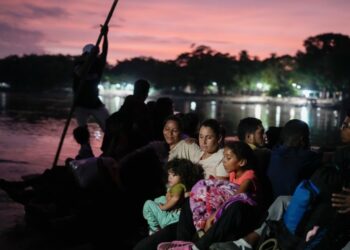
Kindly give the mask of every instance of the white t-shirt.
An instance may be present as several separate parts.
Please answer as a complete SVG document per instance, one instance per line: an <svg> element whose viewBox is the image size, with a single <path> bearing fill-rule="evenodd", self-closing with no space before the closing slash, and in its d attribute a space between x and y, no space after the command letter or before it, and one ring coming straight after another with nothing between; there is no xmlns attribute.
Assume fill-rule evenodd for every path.
<svg viewBox="0 0 350 250"><path fill-rule="evenodd" d="M220 149L209 157L203 160L200 159L204 153L196 143L188 144L182 139L174 148L170 150L168 159L169 161L175 158L187 159L195 163L201 164L204 170L205 176L206 179L210 177L211 175L215 177L218 176L223 177L227 177L228 175L224 168L222 163L223 155L223 149Z"/></svg>
<svg viewBox="0 0 350 250"><path fill-rule="evenodd" d="M195 143L189 144L187 143L183 140L182 140L176 144L175 147L170 150L169 153L168 161L169 161L175 158L183 159L187 159L193 161L191 162L197 163L196 159L199 159L201 152L201 150L199 146Z"/></svg>
<svg viewBox="0 0 350 250"><path fill-rule="evenodd" d="M201 161L199 157L199 159L198 163L201 164L205 172L205 177L206 179L210 177L210 176L219 177L227 177L228 175L223 165L223 149L219 149L216 153L213 154L209 157ZM200 157L204 154L202 151Z"/></svg>

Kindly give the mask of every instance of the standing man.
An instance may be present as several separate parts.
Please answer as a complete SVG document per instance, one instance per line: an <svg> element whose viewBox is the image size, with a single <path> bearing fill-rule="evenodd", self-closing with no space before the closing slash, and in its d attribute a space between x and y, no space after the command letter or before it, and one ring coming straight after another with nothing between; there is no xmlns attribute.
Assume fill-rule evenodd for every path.
<svg viewBox="0 0 350 250"><path fill-rule="evenodd" d="M117 159L121 156L136 149L136 148L146 145L153 137L153 132L149 115L146 104L144 103L148 96L150 85L148 81L140 78L139 80L135 81L133 94L126 97L123 104L120 109L109 116L106 120L106 128L101 146L101 150L104 156L111 156Z"/></svg>
<svg viewBox="0 0 350 250"><path fill-rule="evenodd" d="M102 53L99 55L99 48L94 46L93 44L88 44L83 47L82 55L75 64L74 69L74 78L73 87L75 107L75 113L79 127L87 125L88 117L93 116L103 131L105 131L105 122L109 115L109 113L105 106L99 98L99 91L98 86L102 77L103 71L105 67L108 49L108 41L107 36L108 30L108 26L102 26L101 31L103 38ZM93 56L91 66L86 75L83 75L84 69L87 66L90 56Z"/></svg>
<svg viewBox="0 0 350 250"><path fill-rule="evenodd" d="M139 99L140 101L144 103L147 98L149 94L150 84L147 80L143 79L139 79L135 81L134 86L133 95Z"/></svg>

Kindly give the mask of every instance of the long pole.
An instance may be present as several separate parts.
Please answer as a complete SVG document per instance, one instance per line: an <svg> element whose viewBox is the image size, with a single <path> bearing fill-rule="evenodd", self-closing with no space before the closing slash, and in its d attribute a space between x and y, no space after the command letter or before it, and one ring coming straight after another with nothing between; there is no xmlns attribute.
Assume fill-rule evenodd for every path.
<svg viewBox="0 0 350 250"><path fill-rule="evenodd" d="M53 162L52 167L56 166L58 161L64 140L66 134L71 120L75 110L75 101L73 101L72 105L62 133L57 151ZM83 68L79 85L77 92L77 96L81 92L82 86L84 82L96 56L96 54L94 53L90 53L84 68ZM114 0L104 24L102 25L105 27L108 25L111 18L118 2L118 0ZM101 31L95 44L95 48L99 47L103 34ZM100 29L103 30L105 29Z"/></svg>

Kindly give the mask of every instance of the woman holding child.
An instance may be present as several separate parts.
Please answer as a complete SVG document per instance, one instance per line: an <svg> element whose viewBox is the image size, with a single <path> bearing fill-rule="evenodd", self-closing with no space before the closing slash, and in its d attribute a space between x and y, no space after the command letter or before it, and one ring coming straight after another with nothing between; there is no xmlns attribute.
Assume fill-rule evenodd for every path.
<svg viewBox="0 0 350 250"><path fill-rule="evenodd" d="M216 207L214 211L220 211L220 215L215 213L213 217L206 217L205 234L195 244L188 242L165 243L162 247L172 247L178 244L186 246L184 249L189 249L197 247L200 249L207 249L212 242L227 240L240 235L248 231L256 225L254 224L258 217L257 206L253 206L255 201L253 200L244 199L237 202L230 200L227 202L233 202L223 209ZM227 171L226 176L230 173L231 182L237 184L236 193L248 193L257 194L256 186L256 181L254 173L250 168L254 167L251 163L254 157L249 147L245 144L241 142L237 143L241 146L235 147L225 147L226 154L223 165L220 159L220 163ZM196 228L193 220L194 216L194 209L190 207L190 202L187 200L182 207L179 222L168 226L149 237L139 242L134 249L156 249L158 244L162 242L174 240L174 239L187 241L192 240L196 232ZM209 152L208 141L204 141L200 134L204 135L205 128L210 126L202 126L209 123L203 122L199 135L199 142L202 148ZM215 136L217 145L220 144L220 133ZM224 156L223 149L219 150L219 146L217 146L217 152L221 152L221 158ZM247 152L241 155L241 151ZM216 130L210 128L212 132ZM213 175L207 174L208 177ZM206 154L202 152L202 156ZM234 164L230 161L234 160Z"/></svg>
<svg viewBox="0 0 350 250"><path fill-rule="evenodd" d="M146 146L135 151L122 159L119 164L121 166L128 166L119 168L120 173L116 173L116 171L109 171L112 173L112 177L120 184L125 185L130 180L127 176L127 173L134 174L136 170L132 168L128 162L132 159L136 159L148 152L148 154L155 154L163 167L163 179L165 185L167 177L167 169L165 169L166 163L171 160L177 158L190 160L203 166L205 178L213 177L218 178L229 178L222 164L223 152L221 145L224 136L223 131L218 121L211 119L206 120L200 125L198 142L199 140L199 145L188 139L183 139L183 125L179 116L175 115L171 115L165 120L163 130L164 141L155 141L151 142ZM139 169L141 165L135 165L135 167ZM114 174L120 174L120 176L115 176ZM139 170L143 172L144 168Z"/></svg>
<svg viewBox="0 0 350 250"><path fill-rule="evenodd" d="M103 186L92 190L93 196L88 198L93 200L91 208L86 208L90 211L84 211L91 219L91 229L95 228L99 228L98 232L94 230L96 238L102 237L100 242L105 241L111 243L107 240L111 234L129 235L134 234L139 222L143 221L142 214L142 208L146 200L153 199L166 193L165 186L165 176L167 171L164 170L165 163L175 158L184 158L190 160L194 163L198 163L202 165L204 169L205 178L214 177L227 178L227 174L224 169L222 162L223 152L220 148L223 135L220 125L216 120L210 119L203 122L200 127L199 134L199 146L194 143L188 143L182 140L183 125L179 117L174 115L166 119L163 131L165 142L152 142L145 146L123 157L117 163L110 157L112 164L105 165L105 158L102 158L102 165L98 165L99 173L106 177L112 177L109 183L107 178L102 182ZM106 227L106 223L113 225L125 225L125 228L110 231L101 229ZM126 214L129 216L120 216Z"/></svg>
<svg viewBox="0 0 350 250"><path fill-rule="evenodd" d="M181 140L182 123L177 116L172 116L166 119L163 131L165 141L169 146L169 151L168 164L176 159L187 159L202 166L205 174L205 178L223 178L227 179L227 174L222 163L223 153L223 149L220 149L220 143L222 139L222 130L219 123L216 120L212 119L205 120L200 126L199 135L199 147L196 143L188 142L185 140ZM176 206L169 206L169 201L161 203L159 198L153 200L147 200L144 206L143 211L144 216L148 223L152 233L170 224L177 222L179 217L179 212L171 213L174 207L179 208L178 201ZM182 176L178 174L176 176L183 180L189 178L193 178L193 171L187 169L185 175L183 172ZM187 186L186 192L180 192L183 196L182 198L177 196L176 200L183 201L184 195L185 193L190 191L195 182L191 186ZM199 180L197 177L196 182ZM167 183L171 186L170 182Z"/></svg>
<svg viewBox="0 0 350 250"><path fill-rule="evenodd" d="M174 141L173 137L169 135L169 128L171 125L177 127L173 122L166 121L163 132L165 140L170 146L169 156L169 160L176 158L183 158L191 160L192 162L201 164L205 172L205 178L213 177L218 178L227 178L227 174L223 166L222 162L223 154L222 143L224 136L224 132L218 121L214 119L207 119L200 124L198 140L199 142L199 147L196 143L192 143L191 140L181 140L176 143L170 143ZM181 126L178 122L178 130ZM177 137L178 140L182 137Z"/></svg>
<svg viewBox="0 0 350 250"><path fill-rule="evenodd" d="M168 231L179 241L165 242L158 245L158 250L175 248L178 249L208 249L212 243L237 237L251 228L254 228L255 224L259 217L259 207L257 203L259 192L258 183L254 171L254 156L253 152L249 146L243 142L230 142L224 146L224 165L226 170L230 176L230 181L220 185L215 185L222 180L215 180L211 183L212 180L205 180L207 186L205 190L206 193L201 202L192 201L200 196L197 193L198 189L193 188L191 194L190 203L183 206L179 221L175 227L176 233ZM154 249L154 245L149 244L143 246L148 249ZM215 197L206 198L211 192L215 193ZM201 219L205 224L199 225ZM161 241L165 239L158 238L157 240ZM195 185L200 184L204 181L201 181ZM206 209L200 210L201 206Z"/></svg>

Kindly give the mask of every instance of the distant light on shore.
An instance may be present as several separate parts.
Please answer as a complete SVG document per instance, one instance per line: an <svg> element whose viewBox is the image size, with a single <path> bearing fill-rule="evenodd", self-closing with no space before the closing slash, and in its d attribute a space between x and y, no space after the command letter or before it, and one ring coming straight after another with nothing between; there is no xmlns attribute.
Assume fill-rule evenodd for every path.
<svg viewBox="0 0 350 250"><path fill-rule="evenodd" d="M197 106L196 102L192 101L190 104L190 107L191 111L195 111Z"/></svg>

